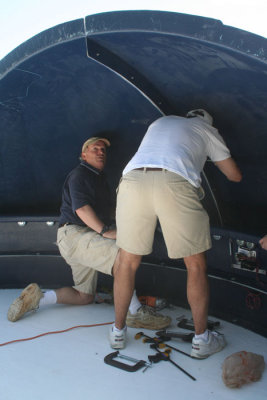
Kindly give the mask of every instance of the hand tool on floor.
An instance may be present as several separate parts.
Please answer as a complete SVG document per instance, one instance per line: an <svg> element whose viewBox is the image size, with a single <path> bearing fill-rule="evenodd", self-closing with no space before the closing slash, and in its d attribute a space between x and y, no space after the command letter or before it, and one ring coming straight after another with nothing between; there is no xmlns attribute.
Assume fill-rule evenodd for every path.
<svg viewBox="0 0 267 400"><path fill-rule="evenodd" d="M144 337L143 341L144 343L148 343L157 344L158 348L163 348L167 346L168 347L186 356L191 358L196 359L196 358L191 356L190 354L183 351L177 348L170 345L166 345L162 339L157 337L153 338L147 335L142 332L140 332L135 335L135 339L137 340L141 338L142 337Z"/></svg>
<svg viewBox="0 0 267 400"><path fill-rule="evenodd" d="M182 319L178 321L177 326L181 328L186 329L193 331L195 330L194 328L194 324L192 320L189 320L185 318ZM213 330L220 327L220 322L218 321L214 321L208 320L207 323L207 328L212 331Z"/></svg>
<svg viewBox="0 0 267 400"><path fill-rule="evenodd" d="M148 367L152 367L152 363L150 361L149 363L143 360L139 360L122 354L118 351L113 352L104 357L104 362L107 364L126 371L129 372L135 372L141 368L145 367L144 372ZM134 365L126 364L115 359L119 358L135 363Z"/></svg>
<svg viewBox="0 0 267 400"><path fill-rule="evenodd" d="M148 356L149 361L152 363L156 363L162 360L171 362L172 364L184 373L193 380L196 381L196 378L194 377L186 371L180 366L176 363L170 358L170 354L171 350L169 349L167 349L163 352L160 351L156 343L152 344L149 347L157 351L157 354L153 356Z"/></svg>
<svg viewBox="0 0 267 400"><path fill-rule="evenodd" d="M186 342L192 342L193 336L194 338L194 333L188 333L178 332L167 330L162 330L157 332L156 333L156 334L161 340L166 341L170 340L173 338L177 338L181 339Z"/></svg>

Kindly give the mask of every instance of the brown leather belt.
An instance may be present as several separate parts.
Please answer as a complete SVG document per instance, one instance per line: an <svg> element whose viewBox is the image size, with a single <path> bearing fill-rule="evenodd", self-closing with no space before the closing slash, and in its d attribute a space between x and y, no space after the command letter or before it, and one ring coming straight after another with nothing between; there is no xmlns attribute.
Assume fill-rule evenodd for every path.
<svg viewBox="0 0 267 400"><path fill-rule="evenodd" d="M141 168L137 168L134 170L138 170L151 171L162 171L165 169L161 168L153 168L147 167L143 167Z"/></svg>

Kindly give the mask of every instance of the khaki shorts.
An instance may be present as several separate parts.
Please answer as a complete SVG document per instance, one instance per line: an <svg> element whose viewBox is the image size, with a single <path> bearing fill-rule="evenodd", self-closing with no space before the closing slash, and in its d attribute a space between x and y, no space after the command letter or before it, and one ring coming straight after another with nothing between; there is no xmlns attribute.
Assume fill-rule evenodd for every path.
<svg viewBox="0 0 267 400"><path fill-rule="evenodd" d="M97 271L107 274L112 275L112 270L118 251L115 240L104 238L87 227L83 227L76 225L66 225L58 229L57 238L57 242L61 255L70 266L72 270L73 278L75 286L72 287L81 292L94 295L96 290L97 278Z"/></svg>
<svg viewBox="0 0 267 400"><path fill-rule="evenodd" d="M116 218L117 228L117 246L132 254L143 255L151 253L153 244L154 234L157 222L159 220L167 249L169 258L181 258L200 253L209 249L211 245L209 222L209 218L199 199L200 190L196 188L182 177L175 173L164 170L157 171L141 170L133 170L126 174L122 179L118 188Z"/></svg>

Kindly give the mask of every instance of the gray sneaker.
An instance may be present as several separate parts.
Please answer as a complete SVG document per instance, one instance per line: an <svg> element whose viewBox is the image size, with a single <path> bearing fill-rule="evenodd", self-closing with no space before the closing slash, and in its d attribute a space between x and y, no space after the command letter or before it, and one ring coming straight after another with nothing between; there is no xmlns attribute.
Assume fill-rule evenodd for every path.
<svg viewBox="0 0 267 400"><path fill-rule="evenodd" d="M113 330L113 325L110 329L109 334L109 338L110 344L113 349L121 349L125 348L126 344L126 338L127 332L126 334L127 329L126 328L120 332L117 332Z"/></svg>
<svg viewBox="0 0 267 400"><path fill-rule="evenodd" d="M208 331L208 340L206 343L204 340L200 339L193 338L192 343L192 345L191 356L195 358L206 358L213 354L218 352L222 350L226 345L226 342L224 338L224 335L217 332L214 332Z"/></svg>
<svg viewBox="0 0 267 400"><path fill-rule="evenodd" d="M32 283L25 288L22 292L20 296L16 299L14 301L9 308L7 315L8 320L14 322L21 318L25 313L34 310L38 308L40 300L43 296L42 291L36 283Z"/></svg>
<svg viewBox="0 0 267 400"><path fill-rule="evenodd" d="M126 321L126 326L136 328L141 328L155 330L162 329L168 327L171 323L171 317L163 315L159 313L155 312L155 310L148 306L144 305L140 307L136 314L131 314L128 310Z"/></svg>

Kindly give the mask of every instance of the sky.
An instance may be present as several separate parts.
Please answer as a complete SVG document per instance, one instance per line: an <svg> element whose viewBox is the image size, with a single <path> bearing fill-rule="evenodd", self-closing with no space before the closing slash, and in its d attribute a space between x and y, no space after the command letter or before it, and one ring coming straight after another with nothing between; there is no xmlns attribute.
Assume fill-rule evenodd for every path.
<svg viewBox="0 0 267 400"><path fill-rule="evenodd" d="M221 20L224 24L248 31L267 38L267 25L266 21L267 11L267 0L134 0L33 0L0 0L0 60L20 44L42 31L64 22L84 17L89 15L103 12L125 10L154 10L169 11L202 16Z"/></svg>

